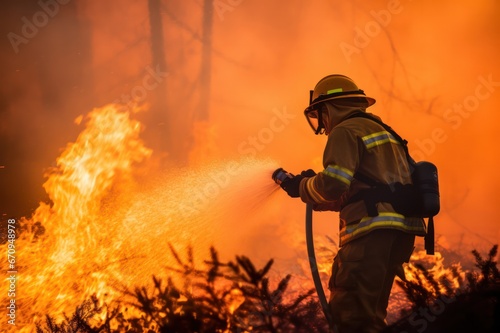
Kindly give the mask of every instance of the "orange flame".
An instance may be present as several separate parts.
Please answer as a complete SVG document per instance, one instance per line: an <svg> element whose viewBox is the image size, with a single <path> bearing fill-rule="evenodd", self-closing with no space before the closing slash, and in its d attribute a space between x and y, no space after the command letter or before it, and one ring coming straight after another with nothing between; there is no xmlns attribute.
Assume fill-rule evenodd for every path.
<svg viewBox="0 0 500 333"><path fill-rule="evenodd" d="M444 279L447 281L451 282L450 288L454 289L458 289L462 286L462 282L465 281L465 274L459 262L450 266L445 266L443 257L440 252L436 252L434 256L427 255L425 249L412 254L410 262L405 268L405 275L408 281L416 281L419 279L427 290L431 291L435 290L434 286L426 280L422 273L415 265L416 262L424 263L426 267L430 265L426 272L431 275L438 283L438 290L433 292L434 296L438 296L438 292L442 294L446 294L446 289L441 280Z"/></svg>
<svg viewBox="0 0 500 333"><path fill-rule="evenodd" d="M271 172L277 167L273 161L260 161L248 158L236 161L214 162L204 166L172 171L155 179L155 184L136 184L133 171L139 163L148 161L152 153L139 138L141 124L131 119L128 112L120 111L116 104L93 110L88 116L78 118L77 122L86 121L86 127L74 143L68 144L61 156L57 159L57 166L48 173L48 178L44 186L52 203L41 203L32 216L21 220L24 230L17 241L20 270L16 303L20 312L13 330L23 332L35 332L35 325L43 321L47 313L59 321L63 313L72 314L76 307L94 296L101 302L124 301L123 289L146 284L150 277L169 262L164 249L170 240L182 248L194 243L200 248L206 248L216 237L212 224L217 221L219 229L230 229L235 237L234 225L223 221L233 221L231 209L236 203L251 197L260 202L276 189L270 178ZM228 311L235 311L245 299L233 291L227 299ZM250 214L255 208L252 204L238 209L247 209ZM229 242L223 231L219 237ZM242 225L239 229L243 234L245 229Z"/></svg>
<svg viewBox="0 0 500 333"><path fill-rule="evenodd" d="M40 320L49 311L54 315L73 312L75 306L94 294L98 296L111 295L114 289L109 285L110 271L105 269L113 264L113 251L100 251L102 247L107 247L106 241L108 234L115 232L115 226L102 223L102 214L113 201L113 188L125 183L132 183L132 165L148 158L151 154L139 138L141 127L137 121L131 120L128 113L120 112L116 105L108 105L102 108L94 110L86 116L87 126L74 143L68 144L61 156L57 159L57 166L48 172L48 178L44 186L53 204L41 203L30 219L23 218L21 222L27 230L21 233L17 241L19 272L17 284L18 296L16 300L19 311L15 329L22 332L34 331L33 324ZM40 237L37 229L40 222L45 229L44 235ZM114 244L116 251L121 244Z"/></svg>

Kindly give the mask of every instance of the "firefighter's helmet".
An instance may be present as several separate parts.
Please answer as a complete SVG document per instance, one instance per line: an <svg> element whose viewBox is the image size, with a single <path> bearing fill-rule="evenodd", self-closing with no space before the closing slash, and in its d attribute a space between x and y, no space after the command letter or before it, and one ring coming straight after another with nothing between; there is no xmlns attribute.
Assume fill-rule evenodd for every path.
<svg viewBox="0 0 500 333"><path fill-rule="evenodd" d="M314 89L310 91L310 98L309 105L304 111L306 118L316 134L322 133L323 125L321 119L321 108L324 102L328 101L335 104L356 106L365 108L375 104L375 99L369 97L364 94L363 90L359 89L352 79L346 76L338 74L333 74L322 78L316 85Z"/></svg>

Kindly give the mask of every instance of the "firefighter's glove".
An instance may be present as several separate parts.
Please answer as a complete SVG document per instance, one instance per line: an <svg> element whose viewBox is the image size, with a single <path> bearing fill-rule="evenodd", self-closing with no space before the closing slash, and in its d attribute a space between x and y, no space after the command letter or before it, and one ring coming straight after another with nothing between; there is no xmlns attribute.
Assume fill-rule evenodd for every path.
<svg viewBox="0 0 500 333"><path fill-rule="evenodd" d="M300 175L306 177L312 177L316 176L316 172L314 170L310 169L307 170L303 171L302 171Z"/></svg>
<svg viewBox="0 0 500 333"><path fill-rule="evenodd" d="M301 180L305 177L302 175L297 175L290 178L284 179L280 185L287 193L290 197L295 198L300 197L299 189Z"/></svg>

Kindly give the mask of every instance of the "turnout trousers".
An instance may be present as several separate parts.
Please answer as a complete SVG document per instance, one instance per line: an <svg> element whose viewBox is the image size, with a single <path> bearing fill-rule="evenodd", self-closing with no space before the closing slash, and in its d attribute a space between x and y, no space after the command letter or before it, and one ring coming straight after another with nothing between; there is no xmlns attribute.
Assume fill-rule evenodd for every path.
<svg viewBox="0 0 500 333"><path fill-rule="evenodd" d="M346 244L339 249L332 266L332 274L329 282L330 296L329 308L338 333L372 333L379 332L387 326L386 319L388 302L395 275L404 276L403 263L408 262L414 247L415 236L398 230L386 229L376 229L365 235Z"/></svg>

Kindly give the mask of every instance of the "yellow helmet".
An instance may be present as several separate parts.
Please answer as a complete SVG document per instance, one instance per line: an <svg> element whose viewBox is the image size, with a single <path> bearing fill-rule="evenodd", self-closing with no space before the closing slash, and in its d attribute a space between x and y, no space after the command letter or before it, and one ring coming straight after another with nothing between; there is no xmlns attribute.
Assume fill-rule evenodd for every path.
<svg viewBox="0 0 500 333"><path fill-rule="evenodd" d="M370 97L367 97L361 89L360 90L353 80L346 76L338 74L333 74L322 78L316 85L314 89L310 91L310 97L309 106L303 111L309 123L315 132L317 134L322 133L323 125L321 121L321 112L319 112L323 103L327 101L340 104L348 104L363 107L368 107L374 104L376 100Z"/></svg>

